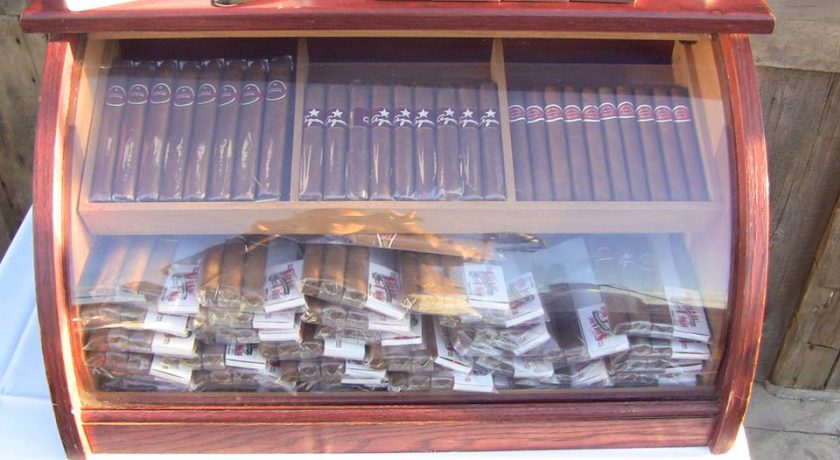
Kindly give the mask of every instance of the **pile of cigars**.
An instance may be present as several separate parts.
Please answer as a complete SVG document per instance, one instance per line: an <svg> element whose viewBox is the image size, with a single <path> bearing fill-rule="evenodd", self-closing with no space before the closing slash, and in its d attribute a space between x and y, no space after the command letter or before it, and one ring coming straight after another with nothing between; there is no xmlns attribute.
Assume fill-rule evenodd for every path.
<svg viewBox="0 0 840 460"><path fill-rule="evenodd" d="M313 237L304 240L259 234L230 237L97 237L73 296L79 309L86 363L101 389L137 391L455 391L489 393L503 390L627 386L703 385L710 353L708 321L684 254L668 235L646 237L615 235L570 237L540 244L422 235L357 235L343 238ZM561 278L547 273L569 273Z"/></svg>

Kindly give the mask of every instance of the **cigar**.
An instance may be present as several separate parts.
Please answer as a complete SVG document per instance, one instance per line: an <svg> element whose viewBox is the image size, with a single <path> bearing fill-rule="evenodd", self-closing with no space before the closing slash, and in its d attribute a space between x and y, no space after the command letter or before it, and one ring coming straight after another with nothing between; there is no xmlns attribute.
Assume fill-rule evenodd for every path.
<svg viewBox="0 0 840 460"><path fill-rule="evenodd" d="M121 269L125 262L132 244L132 237L119 236L108 239L108 243L105 245L107 249L107 255L98 272L91 290L91 296L96 297L109 296L114 295L120 281Z"/></svg>
<svg viewBox="0 0 840 460"><path fill-rule="evenodd" d="M354 200L367 200L369 196L369 187L371 152L370 139L370 90L367 86L356 84L350 86L350 106L351 112L346 170L347 192L348 198Z"/></svg>
<svg viewBox="0 0 840 460"><path fill-rule="evenodd" d="M105 93L97 142L94 152L88 156L94 158L94 170L90 194L91 202L106 202L111 200L112 192L111 188L113 180L115 163L118 153L121 122L126 105L127 95L126 86L129 63L121 62L113 65L109 72L108 79L108 87Z"/></svg>
<svg viewBox="0 0 840 460"><path fill-rule="evenodd" d="M394 198L400 200L415 200L414 175L414 121L412 112L413 102L413 92L411 86L397 85L394 89L393 96L394 100L393 104L394 110L393 116L394 168Z"/></svg>
<svg viewBox="0 0 840 460"><path fill-rule="evenodd" d="M691 200L707 200L708 196L703 163L699 148L699 143L696 132L688 93L684 88L675 88L670 91L673 109L674 123L677 133L687 174L687 183Z"/></svg>
<svg viewBox="0 0 840 460"><path fill-rule="evenodd" d="M639 136L639 128L636 119L636 109L632 93L627 87L620 86L616 88L617 110L620 128L622 144L627 166L631 196L632 200L647 201L651 199L650 193L648 189L648 181L645 169L645 161Z"/></svg>
<svg viewBox="0 0 840 460"><path fill-rule="evenodd" d="M241 299L241 292L244 268L246 248L246 243L243 237L236 237L226 242L219 275L219 287L216 299L217 306L228 309L239 306Z"/></svg>
<svg viewBox="0 0 840 460"><path fill-rule="evenodd" d="M299 199L304 200L322 200L322 178L324 147L324 131L325 121L324 107L326 99L325 85L317 84L308 84L305 92L303 133L300 172L300 190Z"/></svg>
<svg viewBox="0 0 840 460"><path fill-rule="evenodd" d="M143 134L146 112L149 100L149 72L154 63L144 62L135 62L132 66L128 82L127 105L123 112L119 145L112 188L112 200L120 202L135 201L135 189L139 167L140 156L142 148Z"/></svg>
<svg viewBox="0 0 840 460"><path fill-rule="evenodd" d="M169 119L172 105L173 93L172 89L177 62L173 61L163 61L156 64L152 71L151 86L145 125L138 177L136 187L136 197L138 201L157 201L160 193L161 172L164 155L164 147L167 137L170 123Z"/></svg>
<svg viewBox="0 0 840 460"><path fill-rule="evenodd" d="M391 113L389 109L391 102L391 87L382 85L373 85L372 90L371 102L373 109L371 115L371 161L370 198L374 200L388 200L393 198L391 181L392 177L392 168L393 150Z"/></svg>
<svg viewBox="0 0 840 460"><path fill-rule="evenodd" d="M236 138L241 97L243 72L246 61L235 59L227 62L221 80L213 149L210 168L210 178L208 186L207 199L211 201L230 201L236 145Z"/></svg>
<svg viewBox="0 0 840 460"><path fill-rule="evenodd" d="M654 116L658 130L661 148L671 200L684 201L689 199L686 174L681 156L680 145L677 136L672 109L669 90L664 88L657 88L653 90Z"/></svg>
<svg viewBox="0 0 840 460"><path fill-rule="evenodd" d="M301 278L303 285L302 292L307 295L316 296L320 294L321 288L322 272L324 263L325 245L315 244L307 244L305 248L303 267L303 272Z"/></svg>
<svg viewBox="0 0 840 460"><path fill-rule="evenodd" d="M344 276L346 268L347 258L347 246L335 244L326 245L323 265L321 271L321 291L322 297L329 300L340 301L343 295L344 287Z"/></svg>
<svg viewBox="0 0 840 460"><path fill-rule="evenodd" d="M426 86L419 86L414 88L414 98L415 116L414 120L415 134L415 149L414 153L416 166L415 176L416 199L421 200L435 200L440 198L440 192L437 186L437 170L438 166L435 148L434 97L434 89Z"/></svg>
<svg viewBox="0 0 840 460"><path fill-rule="evenodd" d="M552 86L547 86L544 93L546 127L551 167L551 183L555 201L570 201L574 199L571 174L569 168L569 157L565 126L564 124L562 95L559 88Z"/></svg>
<svg viewBox="0 0 840 460"><path fill-rule="evenodd" d="M462 165L459 156L459 139L457 115L455 111L457 103L455 89L450 87L442 87L437 90L435 101L437 117L436 122L436 156L438 160L438 185L441 191L442 200L453 200L462 199L464 192L464 186L462 174Z"/></svg>
<svg viewBox="0 0 840 460"><path fill-rule="evenodd" d="M157 237L155 241L139 286L137 288L137 292L143 295L150 300L157 300L163 294L169 267L172 263L175 252L178 245L178 240L170 237Z"/></svg>
<svg viewBox="0 0 840 460"><path fill-rule="evenodd" d="M602 128L603 141L606 151L610 182L612 186L612 199L618 201L631 201L631 193L629 180L627 176L627 169L626 160L623 148L618 118L615 96L610 88L600 87L598 91L600 117Z"/></svg>
<svg viewBox="0 0 840 460"><path fill-rule="evenodd" d="M241 296L244 311L259 313L264 312L263 307L265 288L265 277L267 265L267 245L270 243L265 238L259 237L252 237L247 244L243 273L242 290Z"/></svg>
<svg viewBox="0 0 840 460"><path fill-rule="evenodd" d="M573 87L565 86L563 90L564 110L564 117L569 155L569 160L575 201L593 201L592 183L589 171L589 160L586 149L587 147L583 124L583 116L581 108L581 93Z"/></svg>
<svg viewBox="0 0 840 460"><path fill-rule="evenodd" d="M289 109L292 92L292 84L291 79L292 63L290 55L269 60L268 81L266 85L263 117L262 124L263 128L260 146L260 153L258 177L258 192L257 199L261 200L280 199L288 199L288 153Z"/></svg>
<svg viewBox="0 0 840 460"><path fill-rule="evenodd" d="M475 87L467 85L461 85L458 90L458 112L460 156L463 164L464 200L483 200L482 179L482 163L481 141L479 125L479 96L478 91Z"/></svg>
<svg viewBox="0 0 840 460"><path fill-rule="evenodd" d="M444 264L441 256L429 254L421 254L419 258L418 271L418 282L422 296L412 306L410 310L421 313L435 315L457 315L474 313L473 309L468 305L462 279L460 286L458 279L450 279L447 274L447 268Z"/></svg>
<svg viewBox="0 0 840 460"><path fill-rule="evenodd" d="M370 257L368 247L350 246L347 252L347 258L344 277L345 289L342 300L343 304L359 307L363 305L367 299L367 286L369 270L369 261Z"/></svg>
<svg viewBox="0 0 840 460"><path fill-rule="evenodd" d="M220 75L224 64L222 60L211 60L204 63L198 79L192 129L187 158L187 165L183 195L185 201L202 201L206 199L214 137L214 129L217 117L220 82Z"/></svg>
<svg viewBox="0 0 840 460"><path fill-rule="evenodd" d="M148 265L154 245L155 237L143 237L132 237L132 243L120 272L119 279L119 290L133 294L138 292Z"/></svg>
<svg viewBox="0 0 840 460"><path fill-rule="evenodd" d="M611 197L611 185L604 145L597 92L590 88L584 88L582 92L582 110L584 130L589 159L594 201L609 201Z"/></svg>
<svg viewBox="0 0 840 460"><path fill-rule="evenodd" d="M173 103L170 112L170 118L169 129L163 149L163 162L162 167L159 200L164 201L179 201L183 199L184 183L186 172L190 138L193 123L196 89L196 81L200 68L197 62L191 61L182 61L177 64L178 70L174 85Z"/></svg>
<svg viewBox="0 0 840 460"><path fill-rule="evenodd" d="M327 89L327 106L325 135L324 184L324 200L342 200L346 198L345 176L346 177L345 162L347 151L348 123L348 89L346 85L340 84L330 84Z"/></svg>
<svg viewBox="0 0 840 460"><path fill-rule="evenodd" d="M239 201L251 201L255 199L257 186L257 167L260 151L260 142L262 137L264 98L267 69L267 60L256 60L244 62L245 70L241 86L239 105L239 115L236 142L234 146L235 159L232 170L232 180L231 199Z"/></svg>
<svg viewBox="0 0 840 460"><path fill-rule="evenodd" d="M501 132L498 113L499 112L498 91L495 83L483 83L479 91L479 100L481 111L479 120L481 137L482 179L483 184L484 198L488 200L502 200L506 199L504 164L503 152L501 140Z"/></svg>
<svg viewBox="0 0 840 460"><path fill-rule="evenodd" d="M650 194L653 201L669 201L668 185L662 155L660 149L659 142L650 92L643 89L638 89L634 91L636 106L636 119L639 130Z"/></svg>
<svg viewBox="0 0 840 460"><path fill-rule="evenodd" d="M217 294L219 290L220 276L225 246L224 244L219 244L211 247L206 250L201 264L201 281L198 296L199 301L203 305L208 305L216 302Z"/></svg>
<svg viewBox="0 0 840 460"><path fill-rule="evenodd" d="M512 90L508 91L509 116L515 175L517 201L534 201L534 186L532 178L526 121L525 103L524 94L518 90Z"/></svg>
<svg viewBox="0 0 840 460"><path fill-rule="evenodd" d="M526 127L527 131L532 174L534 187L534 196L536 201L549 201L553 199L553 194L551 185L549 156L546 132L545 114L543 109L544 103L541 91L534 88L525 92L525 101Z"/></svg>
<svg viewBox="0 0 840 460"><path fill-rule="evenodd" d="M419 274L419 259L417 253L404 251L399 253L398 261L399 271L401 275L402 286L405 299L403 307L410 309L417 298L421 293Z"/></svg>

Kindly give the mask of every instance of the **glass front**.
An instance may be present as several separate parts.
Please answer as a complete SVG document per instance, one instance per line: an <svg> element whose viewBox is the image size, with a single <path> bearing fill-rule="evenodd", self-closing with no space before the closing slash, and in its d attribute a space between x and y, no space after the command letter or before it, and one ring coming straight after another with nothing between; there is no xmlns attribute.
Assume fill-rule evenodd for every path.
<svg viewBox="0 0 840 460"><path fill-rule="evenodd" d="M459 39L377 38L89 41L77 103L67 279L75 344L82 358L78 376L89 397L112 392L250 392L287 394L377 392L386 402L394 394L437 395L514 394L619 395L679 396L692 387L712 394L726 332L731 256L731 188L728 128L711 41Z"/></svg>

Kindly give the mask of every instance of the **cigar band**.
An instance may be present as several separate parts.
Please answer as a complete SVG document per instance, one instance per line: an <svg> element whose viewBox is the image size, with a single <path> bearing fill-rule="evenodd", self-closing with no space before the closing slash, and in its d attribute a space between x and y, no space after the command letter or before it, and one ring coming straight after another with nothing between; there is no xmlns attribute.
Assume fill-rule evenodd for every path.
<svg viewBox="0 0 840 460"><path fill-rule="evenodd" d="M210 83L202 83L198 88L196 98L196 102L198 105L202 105L214 102L217 100L217 90L216 86Z"/></svg>
<svg viewBox="0 0 840 460"><path fill-rule="evenodd" d="M415 111L416 115L414 121L414 125L419 128L424 126L433 127L434 123L429 117L430 111L424 108L420 108L422 109Z"/></svg>
<svg viewBox="0 0 840 460"><path fill-rule="evenodd" d="M605 102L599 105L600 116L601 120L608 120L617 118L617 109L614 103L609 102Z"/></svg>
<svg viewBox="0 0 840 460"><path fill-rule="evenodd" d="M391 248L397 237L397 233L379 233L375 235L377 239L377 244L382 248Z"/></svg>
<svg viewBox="0 0 840 460"><path fill-rule="evenodd" d="M253 83L248 83L243 86L242 89L240 101L240 105L244 106L253 104L259 102L262 98L262 92L261 88L257 85Z"/></svg>
<svg viewBox="0 0 840 460"><path fill-rule="evenodd" d="M556 104L550 104L545 107L544 111L547 123L552 123L558 121L563 121L564 118L563 109L560 105Z"/></svg>
<svg viewBox="0 0 840 460"><path fill-rule="evenodd" d="M272 80L267 84L266 89L266 101L278 101L286 98L288 93L286 83L281 80Z"/></svg>
<svg viewBox="0 0 840 460"><path fill-rule="evenodd" d="M149 93L148 89L145 85L141 84L134 84L129 88L127 98L127 103L133 105L140 105L144 104L148 102Z"/></svg>
<svg viewBox="0 0 840 460"><path fill-rule="evenodd" d="M654 120L654 114L653 109L650 105L646 104L641 104L643 105L638 105L636 109L637 121L642 122L648 122Z"/></svg>
<svg viewBox="0 0 840 460"><path fill-rule="evenodd" d="M510 122L516 122L525 120L526 118L525 108L520 105L510 105L508 110Z"/></svg>
<svg viewBox="0 0 840 460"><path fill-rule="evenodd" d="M582 121L582 115L581 108L576 105L566 105L564 108L564 121L568 123Z"/></svg>
<svg viewBox="0 0 840 460"><path fill-rule="evenodd" d="M105 101L106 106L119 107L126 105L127 96L126 91L124 87L120 85L113 85L108 89Z"/></svg>
<svg viewBox="0 0 840 460"><path fill-rule="evenodd" d="M195 101L195 93L192 87L186 85L182 85L177 88L175 92L174 100L173 105L177 107L181 107L192 106Z"/></svg>
<svg viewBox="0 0 840 460"><path fill-rule="evenodd" d="M450 107L445 108L447 109L442 109L438 114L436 121L439 126L453 125L457 126L458 123L455 117L455 111Z"/></svg>
<svg viewBox="0 0 840 460"><path fill-rule="evenodd" d="M469 108L465 108L460 114L459 123L462 128L471 127L469 126L478 127L479 125L475 118L475 111Z"/></svg>
<svg viewBox="0 0 840 460"><path fill-rule="evenodd" d="M314 108L308 109L305 114L304 121L307 128L315 124L324 126L324 122L321 118L321 110Z"/></svg>
<svg viewBox="0 0 840 460"><path fill-rule="evenodd" d="M336 107L334 108L328 108L327 113L326 121L326 125L330 127L347 127L348 125L346 118L346 112Z"/></svg>
<svg viewBox="0 0 840 460"><path fill-rule="evenodd" d="M675 105L672 111L674 119L674 122L679 123L689 122L693 120L691 120L691 115L690 111L688 107L684 105Z"/></svg>
<svg viewBox="0 0 840 460"><path fill-rule="evenodd" d="M389 111L385 107L381 107L374 110L371 119L371 125L378 127L388 127L392 126L391 115Z"/></svg>
<svg viewBox="0 0 840 460"><path fill-rule="evenodd" d="M219 97L220 102L218 106L225 106L235 102L239 99L239 93L236 87L232 85L228 84L224 84L221 88L221 93Z"/></svg>
<svg viewBox="0 0 840 460"><path fill-rule="evenodd" d="M169 103L172 99L172 91L170 86L165 83L159 82L154 85L151 91L150 98L150 103L155 105Z"/></svg>
<svg viewBox="0 0 840 460"><path fill-rule="evenodd" d="M526 123L530 124L541 121L545 121L545 114L542 107L535 105L530 105L525 109L526 119Z"/></svg>
<svg viewBox="0 0 840 460"><path fill-rule="evenodd" d="M496 125L497 126L499 125L499 121L497 119L497 111L491 108L482 111L482 115L480 119L480 125L485 128Z"/></svg>
<svg viewBox="0 0 840 460"><path fill-rule="evenodd" d="M654 111L655 118L657 123L672 122L674 121L673 113L669 106L660 105L655 108Z"/></svg>
<svg viewBox="0 0 840 460"><path fill-rule="evenodd" d="M413 127L414 123L411 110L407 108L399 108L395 109L395 113L393 121L394 124L399 127Z"/></svg>
<svg viewBox="0 0 840 460"><path fill-rule="evenodd" d="M584 122L600 122L600 112L598 108L594 105L587 105L582 108L583 118Z"/></svg>
<svg viewBox="0 0 840 460"><path fill-rule="evenodd" d="M636 110L633 103L629 101L620 101L617 107L618 117L622 119L626 119L635 118L635 114Z"/></svg>

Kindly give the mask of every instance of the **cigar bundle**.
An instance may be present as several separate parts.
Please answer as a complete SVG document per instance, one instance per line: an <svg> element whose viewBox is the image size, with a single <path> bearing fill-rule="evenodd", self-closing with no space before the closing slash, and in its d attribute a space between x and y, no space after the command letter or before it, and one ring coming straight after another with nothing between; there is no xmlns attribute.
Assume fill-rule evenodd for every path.
<svg viewBox="0 0 840 460"><path fill-rule="evenodd" d="M307 200L505 200L505 188L497 90L493 83L452 87L438 87L396 85L324 84L313 83L307 86L304 105L299 198Z"/></svg>
<svg viewBox="0 0 840 460"><path fill-rule="evenodd" d="M548 86L544 88L511 89L508 94L517 199L525 201L702 201L709 199L704 169L687 90L680 87L635 88L617 87L585 88Z"/></svg>
<svg viewBox="0 0 840 460"><path fill-rule="evenodd" d="M290 94L293 64L290 55L268 59L215 59L203 61L117 61L112 64L101 104L101 121L94 125L96 136L89 153L93 170L89 196L92 202L275 200L288 198L290 134Z"/></svg>

